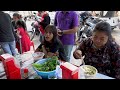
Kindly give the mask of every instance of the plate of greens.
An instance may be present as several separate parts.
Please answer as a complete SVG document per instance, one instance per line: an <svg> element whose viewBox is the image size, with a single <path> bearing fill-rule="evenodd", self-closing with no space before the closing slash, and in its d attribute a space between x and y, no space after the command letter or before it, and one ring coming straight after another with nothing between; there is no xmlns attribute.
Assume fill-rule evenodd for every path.
<svg viewBox="0 0 120 90"><path fill-rule="evenodd" d="M54 56L50 58L41 59L36 62L32 64L33 68L36 72L37 74L43 78L48 78L48 75L54 75L56 71L56 66L59 65L59 61L57 56Z"/></svg>

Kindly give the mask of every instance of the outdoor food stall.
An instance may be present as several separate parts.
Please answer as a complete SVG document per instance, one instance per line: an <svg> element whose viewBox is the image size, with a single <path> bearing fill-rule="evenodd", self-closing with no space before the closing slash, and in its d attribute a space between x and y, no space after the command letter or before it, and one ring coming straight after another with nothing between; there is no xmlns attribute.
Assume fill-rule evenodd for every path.
<svg viewBox="0 0 120 90"><path fill-rule="evenodd" d="M6 77L6 79L115 79L110 77L109 77L99 73L95 67L88 65L83 65L79 66L79 67L67 62L64 62L60 60L55 56L54 56L51 58L47 58L43 59L44 54L42 52L36 53L30 51L19 55L16 57L14 57L8 54L4 54L0 56L0 60L2 61L5 71Z"/></svg>

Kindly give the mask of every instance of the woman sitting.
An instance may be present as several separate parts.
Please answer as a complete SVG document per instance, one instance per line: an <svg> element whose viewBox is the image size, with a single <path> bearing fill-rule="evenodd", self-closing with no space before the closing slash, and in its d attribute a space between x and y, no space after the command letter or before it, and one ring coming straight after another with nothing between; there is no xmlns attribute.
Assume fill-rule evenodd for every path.
<svg viewBox="0 0 120 90"><path fill-rule="evenodd" d="M73 56L77 59L79 59L83 56L85 56L84 60L85 64L90 65L91 65L97 68L98 72L98 73L105 74L105 75L119 79L120 79L120 48L118 44L113 40L111 33L111 27L109 23L105 22L99 22L95 27L91 38L88 38L80 43L79 47L74 51Z"/></svg>
<svg viewBox="0 0 120 90"><path fill-rule="evenodd" d="M65 61L66 61L66 57L64 49L62 44L58 38L57 34L57 30L55 26L51 25L49 25L45 28L44 39L42 42L35 51L36 52L44 52L45 56L45 58L54 56L58 56L59 59Z"/></svg>

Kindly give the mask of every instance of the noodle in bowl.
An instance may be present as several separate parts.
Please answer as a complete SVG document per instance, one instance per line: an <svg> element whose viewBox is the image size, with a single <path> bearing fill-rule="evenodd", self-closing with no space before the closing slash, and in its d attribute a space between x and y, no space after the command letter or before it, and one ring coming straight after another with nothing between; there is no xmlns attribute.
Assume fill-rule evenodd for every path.
<svg viewBox="0 0 120 90"><path fill-rule="evenodd" d="M96 68L90 65L82 65L80 68L83 70L85 78L88 79L90 79L95 78L95 77L98 72Z"/></svg>

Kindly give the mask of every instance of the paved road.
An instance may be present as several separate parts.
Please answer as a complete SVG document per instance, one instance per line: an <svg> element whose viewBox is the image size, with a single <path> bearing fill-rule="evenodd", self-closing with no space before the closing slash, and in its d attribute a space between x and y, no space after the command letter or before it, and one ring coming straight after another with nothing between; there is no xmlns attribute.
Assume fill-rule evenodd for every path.
<svg viewBox="0 0 120 90"><path fill-rule="evenodd" d="M27 31L32 31L32 25L31 27L32 22L35 22L32 20L30 21L26 21Z"/></svg>
<svg viewBox="0 0 120 90"><path fill-rule="evenodd" d="M115 37L115 41L120 45L120 29L116 28L117 29L114 29L112 33L113 37L114 39Z"/></svg>

